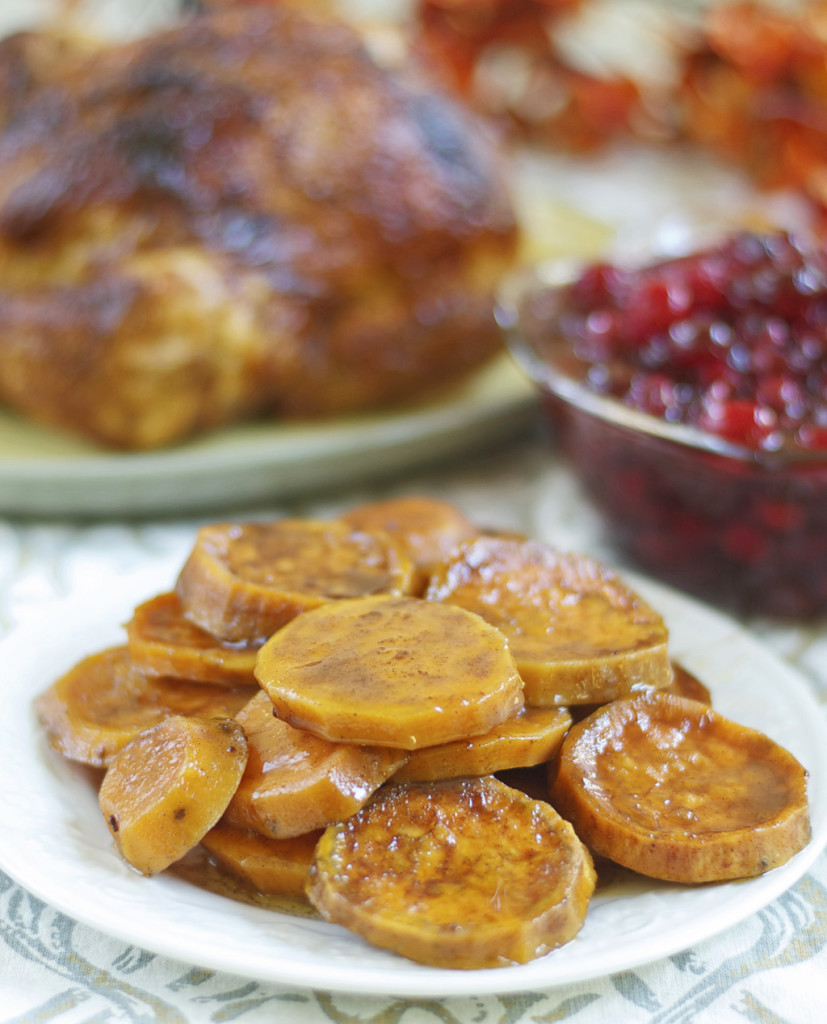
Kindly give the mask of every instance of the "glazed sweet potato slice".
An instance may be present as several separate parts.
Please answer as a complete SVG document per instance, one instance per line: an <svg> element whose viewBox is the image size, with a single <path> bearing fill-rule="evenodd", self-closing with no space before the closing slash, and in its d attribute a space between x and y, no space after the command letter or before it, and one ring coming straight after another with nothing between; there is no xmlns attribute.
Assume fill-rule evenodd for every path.
<svg viewBox="0 0 827 1024"><path fill-rule="evenodd" d="M250 830L238 829L220 822L201 839L201 844L209 853L213 861L225 871L240 879L259 893L305 899L310 867L314 859L316 844L321 834L320 830L287 839L272 839Z"/></svg>
<svg viewBox="0 0 827 1024"><path fill-rule="evenodd" d="M207 683L233 686L257 684L253 674L258 647L223 642L185 618L178 594L167 591L137 606L126 626L127 642L133 662L156 674Z"/></svg>
<svg viewBox="0 0 827 1024"><path fill-rule="evenodd" d="M106 649L84 658L35 700L35 709L50 745L67 759L95 767L106 767L121 748L143 730L174 714L221 718L234 716L258 690L258 686L228 687L212 687L184 680L156 677L137 670L125 645Z"/></svg>
<svg viewBox="0 0 827 1024"><path fill-rule="evenodd" d="M208 525L199 530L193 550L182 569L175 587L188 618L207 632L228 641L259 644L296 615L328 602L374 594L400 594L410 592L413 567L410 561L388 534L360 531L341 521L295 519L261 523Z"/></svg>
<svg viewBox="0 0 827 1024"><path fill-rule="evenodd" d="M555 807L569 820L592 851L644 875L682 883L700 883L754 876L782 864L807 844L810 834L805 769L789 752L762 733L734 723L701 703L672 695L650 694L613 702L572 727L561 747L550 797Z"/></svg>
<svg viewBox="0 0 827 1024"><path fill-rule="evenodd" d="M667 687L661 691L694 700L708 705L712 705L712 695L709 688L693 673L680 663L672 661L673 673L673 682Z"/></svg>
<svg viewBox="0 0 827 1024"><path fill-rule="evenodd" d="M656 691L660 693L669 694L694 700L712 706L712 698L710 690L701 680L682 665L673 660L672 665L673 678L670 684ZM606 702L596 704L585 704L573 706L569 709L574 721L580 721L600 708L604 707Z"/></svg>
<svg viewBox="0 0 827 1024"><path fill-rule="evenodd" d="M341 518L355 528L368 531L381 529L393 536L411 558L415 571L414 592L419 593L423 589L432 570L453 552L458 544L479 535L480 530L458 507L449 502L424 496L411 495L362 504L344 513Z"/></svg>
<svg viewBox="0 0 827 1024"><path fill-rule="evenodd" d="M502 633L471 612L450 605L427 602L411 597L373 597L329 604L297 617L269 640L259 653L255 674L283 720L332 741L413 749L483 734L523 707L522 684Z"/></svg>
<svg viewBox="0 0 827 1024"><path fill-rule="evenodd" d="M220 819L240 780L246 763L246 740L242 728L232 719L202 719L173 716L140 734L121 750L107 769L99 791L100 809L121 854L127 862L145 875L153 875L165 869L201 842L204 836Z"/></svg>
<svg viewBox="0 0 827 1024"><path fill-rule="evenodd" d="M385 787L368 805L347 821L329 827L320 838L308 890L309 898L325 919L343 925L371 942L419 962L449 968L484 968L527 962L569 941L581 927L596 881L590 856L571 828L547 803L536 801L489 776Z"/></svg>
<svg viewBox="0 0 827 1024"><path fill-rule="evenodd" d="M531 706L600 704L638 691L670 685L672 674L667 647L669 635L661 616L605 566L584 556L562 554L538 542L489 535L467 543L433 576L424 596L429 600L451 603L477 613L505 633L525 686L525 703Z"/></svg>
<svg viewBox="0 0 827 1024"><path fill-rule="evenodd" d="M556 753L572 721L571 715L566 708L553 707L549 708L525 708L487 733L479 736L411 751L407 761L395 773L393 782L430 781L462 776L485 775L509 769L541 764L551 759Z"/></svg>
<svg viewBox="0 0 827 1024"><path fill-rule="evenodd" d="M268 695L261 690L235 718L247 734L248 760L244 775L227 809L225 821L238 827L249 828L273 838L289 838L320 828L350 815L360 808L380 785L393 775L407 757L406 752L382 747L333 743L275 718L273 705Z"/></svg>

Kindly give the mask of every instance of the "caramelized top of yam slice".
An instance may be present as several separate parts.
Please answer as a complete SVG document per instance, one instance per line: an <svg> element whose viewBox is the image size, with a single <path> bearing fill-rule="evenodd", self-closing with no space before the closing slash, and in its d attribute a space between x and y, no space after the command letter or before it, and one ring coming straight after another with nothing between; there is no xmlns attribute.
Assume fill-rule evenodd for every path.
<svg viewBox="0 0 827 1024"><path fill-rule="evenodd" d="M794 756L761 732L737 724L699 702L659 692L612 702L571 728L561 747L551 794L552 802L594 852L642 874L677 882L700 883L758 875L785 862L808 843L810 830L806 788L807 773Z"/></svg>
<svg viewBox="0 0 827 1024"><path fill-rule="evenodd" d="M346 818L360 808L380 785L387 780L404 761L407 753L396 749L331 742L274 718L274 706L266 693L260 692L235 716L248 738L248 761L243 778L227 809L225 819L229 824L253 829L271 838L286 838L324 827L334 821Z"/></svg>
<svg viewBox="0 0 827 1024"><path fill-rule="evenodd" d="M514 768L531 766L546 762L553 757L572 722L571 716L567 709L559 707L544 708L524 708L485 734L435 746L423 747L410 752L408 759L394 774L393 782L428 781L462 776L485 775Z"/></svg>
<svg viewBox="0 0 827 1024"><path fill-rule="evenodd" d="M254 670L257 648L224 642L197 626L185 617L179 597L174 591L158 595L136 607L130 620L126 625L127 641L132 659L137 664L156 674L222 685L256 685Z"/></svg>
<svg viewBox="0 0 827 1024"><path fill-rule="evenodd" d="M451 605L427 602L411 597L371 597L328 604L294 619L261 647L255 674L284 721L330 740L413 749L482 734L515 713L523 704L521 682L503 634L476 615Z"/></svg>
<svg viewBox="0 0 827 1024"><path fill-rule="evenodd" d="M524 963L570 940L580 930L596 881L590 856L571 828L547 803L534 800L489 776L385 787L355 816L326 830L320 839L308 891L310 899L324 918L351 929L369 941L418 962L442 967L470 969Z"/></svg>
<svg viewBox="0 0 827 1024"><path fill-rule="evenodd" d="M602 703L640 690L668 686L673 677L667 649L668 632L661 616L606 567L588 557L560 553L538 542L488 535L467 543L433 575L425 594L426 599L454 604L479 614L505 634L525 685L525 704L537 706Z"/></svg>
<svg viewBox="0 0 827 1024"><path fill-rule="evenodd" d="M299 613L331 601L376 594L401 594L410 591L412 566L409 559L386 533L359 531L345 522L300 519L260 523L207 525L199 530L193 550L179 574L176 589L188 618L209 633L228 641L260 643Z"/></svg>
<svg viewBox="0 0 827 1024"><path fill-rule="evenodd" d="M246 741L242 728L232 719L203 719L172 716L137 736L118 753L106 771L99 793L100 809L123 858L144 875L152 875L162 871L200 843L204 836L220 819L242 775L247 759Z"/></svg>
<svg viewBox="0 0 827 1024"><path fill-rule="evenodd" d="M457 545L479 535L480 530L452 503L433 498L415 495L388 499L362 504L343 514L341 518L355 528L368 531L382 529L394 537L411 558L415 568L416 579L415 592L423 590L432 569L450 555Z"/></svg>
<svg viewBox="0 0 827 1024"><path fill-rule="evenodd" d="M51 746L66 758L95 767L106 767L118 751L140 732L174 714L218 718L231 717L245 705L257 690L254 686L233 687L214 687L184 680L153 676L136 668L126 646L116 646L85 657L35 700L35 709Z"/></svg>

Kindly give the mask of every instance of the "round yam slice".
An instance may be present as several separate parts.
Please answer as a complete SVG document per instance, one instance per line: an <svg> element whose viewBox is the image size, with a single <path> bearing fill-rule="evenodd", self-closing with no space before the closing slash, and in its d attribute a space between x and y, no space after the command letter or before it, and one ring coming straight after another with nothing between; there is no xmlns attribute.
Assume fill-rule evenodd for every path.
<svg viewBox="0 0 827 1024"><path fill-rule="evenodd" d="M558 707L544 708L525 708L490 731L480 736L410 751L408 759L395 773L393 782L429 781L461 776L486 775L505 770L536 765L549 761L556 753L573 720L567 709Z"/></svg>
<svg viewBox="0 0 827 1024"><path fill-rule="evenodd" d="M437 604L410 597L371 597L329 604L297 617L272 637L260 650L255 674L283 721L332 741L415 749L485 733L523 707L522 684L503 634L476 615L448 604Z"/></svg>
<svg viewBox="0 0 827 1024"><path fill-rule="evenodd" d="M201 839L201 844L209 853L213 861L225 871L241 880L261 894L305 899L310 867L314 860L316 843L321 834L320 830L287 839L272 839L253 831L235 828L220 822Z"/></svg>
<svg viewBox="0 0 827 1024"><path fill-rule="evenodd" d="M530 706L599 704L643 690L668 686L673 678L667 647L668 633L661 616L603 565L587 557L560 553L541 543L513 538L486 536L467 543L433 575L424 596L429 600L451 603L478 614L504 632L525 685L525 703Z"/></svg>
<svg viewBox="0 0 827 1024"><path fill-rule="evenodd" d="M261 523L208 525L199 530L193 550L182 569L175 587L189 620L208 632L227 641L259 644L296 615L327 602L375 594L402 594L410 591L413 566L389 535L358 530L344 522L295 519Z"/></svg>
<svg viewBox="0 0 827 1024"><path fill-rule="evenodd" d="M310 900L326 920L345 926L372 943L421 963L450 968L482 968L524 963L570 941L581 927L596 880L590 856L571 828L547 803L534 800L489 776L386 787L355 816L326 830L319 841L308 890Z"/></svg>
<svg viewBox="0 0 827 1024"><path fill-rule="evenodd" d="M152 875L164 870L201 842L204 836L220 819L241 778L247 758L246 741L242 728L232 719L210 720L173 716L140 734L121 750L107 769L99 791L99 806L123 858L144 875Z"/></svg>
<svg viewBox="0 0 827 1024"><path fill-rule="evenodd" d="M224 718L234 716L258 690L258 686L214 687L183 680L152 676L136 669L126 645L104 650L84 658L35 700L35 709L50 745L67 759L95 767L106 767L121 748L139 733L172 715Z"/></svg>
<svg viewBox="0 0 827 1024"><path fill-rule="evenodd" d="M701 703L672 695L650 694L613 702L572 727L561 747L551 793L552 802L593 852L647 876L683 883L701 883L755 876L783 863L805 846L810 837L806 771L790 753L761 732L737 724Z"/></svg>
<svg viewBox="0 0 827 1024"><path fill-rule="evenodd" d="M266 692L260 691L236 717L248 738L248 760L244 775L226 811L225 820L234 826L253 829L271 838L287 838L320 828L350 815L360 808L380 785L394 774L408 754L393 748L333 743L275 718L273 704Z"/></svg>
<svg viewBox="0 0 827 1024"><path fill-rule="evenodd" d="M458 544L479 535L480 530L452 503L429 497L412 495L366 503L347 511L341 518L355 528L368 531L381 529L388 533L401 545L413 562L416 578L414 592L419 593L423 589L432 570L452 553Z"/></svg>
<svg viewBox="0 0 827 1024"><path fill-rule="evenodd" d="M184 616L180 600L175 591L158 595L136 607L130 620L126 625L127 642L133 662L156 674L228 686L257 685L253 674L258 647L224 642L198 627Z"/></svg>

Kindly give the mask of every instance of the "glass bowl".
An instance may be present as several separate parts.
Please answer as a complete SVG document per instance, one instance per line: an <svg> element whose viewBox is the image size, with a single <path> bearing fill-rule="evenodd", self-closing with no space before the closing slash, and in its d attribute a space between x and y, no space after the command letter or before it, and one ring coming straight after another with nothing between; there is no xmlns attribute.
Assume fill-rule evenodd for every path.
<svg viewBox="0 0 827 1024"><path fill-rule="evenodd" d="M673 423L626 406L621 400L592 391L581 380L583 368L550 323L556 293L571 276L557 268L550 281L534 272L508 284L497 311L514 360L539 388L554 442L578 476L604 520L610 542L636 566L666 582L737 613L799 619L827 614L827 452L757 451L686 424Z"/></svg>

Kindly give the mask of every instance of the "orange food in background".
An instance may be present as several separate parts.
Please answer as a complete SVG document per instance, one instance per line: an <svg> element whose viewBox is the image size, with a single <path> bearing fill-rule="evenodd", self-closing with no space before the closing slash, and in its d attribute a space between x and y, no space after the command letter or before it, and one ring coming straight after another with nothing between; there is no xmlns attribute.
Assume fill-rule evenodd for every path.
<svg viewBox="0 0 827 1024"><path fill-rule="evenodd" d="M632 138L673 142L685 139L739 165L758 186L771 189L790 188L802 192L820 208L827 208L827 5L819 0L784 9L761 0L743 0L714 4L699 15L693 32L683 10L671 21L663 14L674 66L674 82L656 86L607 66L600 75L575 65L561 41L566 25L588 13L590 0L420 0L416 13L417 46L451 88L504 129L505 137L580 152L589 152L612 140Z"/></svg>
<svg viewBox="0 0 827 1024"><path fill-rule="evenodd" d="M417 12L420 50L454 90L481 112L498 120L508 134L538 142L551 143L576 151L588 151L602 144L608 137L631 133L634 120L640 115L640 93L636 84L620 74L598 77L572 66L555 42L554 29L558 20L582 7L582 0L422 0Z"/></svg>
<svg viewBox="0 0 827 1024"><path fill-rule="evenodd" d="M686 136L738 163L762 186L798 188L822 206L827 205L827 3L810 3L798 12L785 12L748 0L715 9L708 14L701 46L688 55L680 95L680 122Z"/></svg>

